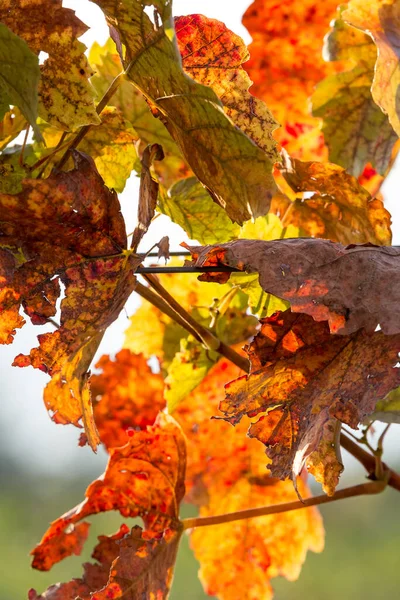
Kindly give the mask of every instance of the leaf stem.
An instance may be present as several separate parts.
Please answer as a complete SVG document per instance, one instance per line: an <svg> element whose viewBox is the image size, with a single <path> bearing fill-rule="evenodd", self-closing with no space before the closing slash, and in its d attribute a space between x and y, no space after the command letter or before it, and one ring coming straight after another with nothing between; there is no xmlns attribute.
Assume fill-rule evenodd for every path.
<svg viewBox="0 0 400 600"><path fill-rule="evenodd" d="M165 299L159 295L155 293L150 289L139 282L137 282L135 289L136 292L173 320L180 325L194 337L199 343L204 343L203 338L199 333L200 328L204 336L205 332L209 333L218 344L218 347L213 350L224 356L245 372L249 372L249 362L243 357L221 341L205 328L199 324L178 304L180 312L175 311ZM182 313L190 317L190 322L180 314Z"/></svg>
<svg viewBox="0 0 400 600"><path fill-rule="evenodd" d="M119 87L122 81L125 77L125 70L118 75L114 79L99 102L96 108L97 115L101 113ZM57 168L60 169L64 166L67 161L71 151L76 148L83 138L94 125L90 124L82 127L81 128L71 142L57 165Z"/></svg>
<svg viewBox="0 0 400 600"><path fill-rule="evenodd" d="M341 446L346 450L364 466L368 473L368 477L372 479L376 477L375 473L376 465L375 457L366 451L344 434L342 432L340 439ZM394 471L384 463L382 463L382 467L388 474L388 485L396 490L400 491L400 475Z"/></svg>
<svg viewBox="0 0 400 600"><path fill-rule="evenodd" d="M207 517L200 517L185 519L182 521L184 530L200 527L215 525L246 519L291 511L324 504L351 497L381 493L385 488L388 483L384 480L380 480L361 484L349 487L338 491L332 496L322 495L316 496L302 500L272 505L229 513Z"/></svg>
<svg viewBox="0 0 400 600"><path fill-rule="evenodd" d="M162 285L157 277L152 274L147 273L142 275L146 280L166 302L197 334L201 341L207 349L218 352L230 360L248 374L250 370L250 365L249 360L239 354L230 347L220 340L208 329L199 324L169 293Z"/></svg>

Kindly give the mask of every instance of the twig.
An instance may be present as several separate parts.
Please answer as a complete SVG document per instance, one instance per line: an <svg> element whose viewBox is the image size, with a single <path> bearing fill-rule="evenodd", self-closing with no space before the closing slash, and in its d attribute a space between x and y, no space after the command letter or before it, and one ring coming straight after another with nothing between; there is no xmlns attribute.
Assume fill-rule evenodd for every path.
<svg viewBox="0 0 400 600"><path fill-rule="evenodd" d="M120 85L127 72L124 71L117 75L114 79L98 104L96 108L97 114L100 114L106 106ZM82 127L74 138L70 143L69 146L61 158L58 164L57 163L57 168L60 169L64 166L67 161L71 151L76 148L83 138L94 125L89 124Z"/></svg>
<svg viewBox="0 0 400 600"><path fill-rule="evenodd" d="M320 505L347 498L365 495L369 495L381 493L385 488L388 483L384 480L380 480L361 484L337 491L333 496L322 495L302 500L250 509L215 516L190 518L182 520L184 530L206 526L216 525L240 520L303 509L312 506Z"/></svg>
<svg viewBox="0 0 400 600"><path fill-rule="evenodd" d="M147 287L137 282L135 289L137 293L151 303L190 333L199 343L204 343L203 337L198 333L200 327L204 336L205 331L218 342L218 346L215 351L224 356L245 372L249 373L249 362L243 357L228 346L219 340L210 332L198 324L195 320L191 318L192 323L196 323L194 327L168 304L165 299L153 292ZM180 307L180 310L187 315L186 311Z"/></svg>
<svg viewBox="0 0 400 600"><path fill-rule="evenodd" d="M208 329L199 324L169 293L162 285L156 276L147 273L142 275L146 280L166 302L192 329L196 331L205 347L221 354L230 360L245 372L249 373L250 369L250 363L247 359L239 354L230 347L220 340Z"/></svg>
<svg viewBox="0 0 400 600"><path fill-rule="evenodd" d="M376 463L375 457L363 449L344 434L342 432L340 439L341 446L351 454L364 466L368 473L369 479L375 479L376 477L375 473ZM400 476L384 463L381 464L383 468L388 474L388 485L396 490L400 491Z"/></svg>
<svg viewBox="0 0 400 600"><path fill-rule="evenodd" d="M26 127L25 135L24 138L23 143L19 157L19 165L22 166L24 165L24 154L27 141L29 133L30 127L29 123Z"/></svg>

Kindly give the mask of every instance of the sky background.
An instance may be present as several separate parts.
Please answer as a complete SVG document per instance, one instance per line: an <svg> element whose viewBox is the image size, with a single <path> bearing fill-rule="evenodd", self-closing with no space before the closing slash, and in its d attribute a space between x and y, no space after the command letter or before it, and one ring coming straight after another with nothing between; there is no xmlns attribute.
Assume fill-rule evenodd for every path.
<svg viewBox="0 0 400 600"><path fill-rule="evenodd" d="M20 369L9 366L19 352L28 353L30 348L36 346L38 330L28 322L22 329L18 331L14 345L0 347L2 406L0 432L9 458L20 463L22 468L37 474L63 473L65 477L73 477L77 472L100 473L106 463L106 455L101 449L97 456L87 447L82 449L77 446L78 430L71 426L56 426L50 419L44 407L42 398L43 388L48 380L47 376L32 368ZM231 1L221 0L174 0L174 15L200 13L224 21L228 27L240 35L249 43L252 39L241 23L241 16L251 2L240 0ZM75 9L77 16L91 28L81 39L89 48L94 41L104 44L108 36L108 29L101 11L97 5L79 0L67 0L63 5ZM139 304L134 293L119 318L108 330L97 353L98 357L105 353L116 353L123 343L123 333L128 325L127 315L131 315ZM398 193L400 180L399 169L394 168L384 187L385 203L393 218L393 244L400 244L400 215ZM169 234L172 250L179 248L179 243L187 239L182 229L174 224L164 215L155 221L146 237L146 249L165 235ZM120 198L129 233L135 225L138 189L138 178L133 174ZM396 443L397 427L393 427L388 440L389 456L399 450Z"/></svg>

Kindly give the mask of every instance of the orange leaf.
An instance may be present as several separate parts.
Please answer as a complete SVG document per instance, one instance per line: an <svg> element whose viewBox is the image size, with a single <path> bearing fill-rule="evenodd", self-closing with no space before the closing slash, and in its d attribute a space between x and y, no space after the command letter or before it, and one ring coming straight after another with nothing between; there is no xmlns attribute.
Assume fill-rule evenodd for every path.
<svg viewBox="0 0 400 600"><path fill-rule="evenodd" d="M274 241L240 240L219 245L189 248L196 266L231 266L243 271L259 273L260 285L265 291L290 302L292 311L311 315L317 321L328 320L331 333L349 334L364 327L371 333L379 325L387 335L400 333L400 307L398 301L400 294L400 249L393 247L377 247L370 245L353 245L345 247L326 240L283 239ZM229 273L205 273L200 280L226 282L229 278Z"/></svg>
<svg viewBox="0 0 400 600"><path fill-rule="evenodd" d="M163 395L164 384L161 375L152 373L143 355L136 355L124 348L116 356L114 361L107 356L103 356L97 364L96 368L102 369L102 373L92 375L90 381L92 393L94 400L94 415L96 424L101 440L107 449L122 446L129 441L129 437L136 429L146 429L148 425L153 425L159 411L166 407Z"/></svg>
<svg viewBox="0 0 400 600"><path fill-rule="evenodd" d="M317 323L306 315L297 315L287 311L262 320L262 327L247 350L251 363L251 375L241 377L226 385L226 399L220 403L220 409L229 423L236 424L246 415L254 420L249 429L249 435L258 439L266 445L268 455L272 461L270 468L273 475L281 478L298 475L310 454L318 450L321 463L326 463L327 450L322 446L332 444L331 432L326 427L330 419L335 418L355 428L364 417L373 412L376 402L400 384L399 369L394 368L398 361L400 335L386 336L380 331L370 335L363 330L348 336L332 336L326 323ZM335 470L340 472L339 461L334 459Z"/></svg>
<svg viewBox="0 0 400 600"><path fill-rule="evenodd" d="M39 569L48 569L62 558L59 551L59 544L73 525L90 515L117 509L123 516L132 518L140 516L148 527L154 532L161 532L168 527L178 526L179 512L179 505L185 493L184 481L186 460L186 444L180 428L172 418L161 412L154 425L143 431L136 431L124 447L110 450L110 458L105 472L101 478L93 482L86 491L86 500L52 523L39 545L31 553L34 557L32 566ZM45 565L41 559L45 547L47 551L47 559Z"/></svg>
<svg viewBox="0 0 400 600"><path fill-rule="evenodd" d="M65 286L65 296L61 303L61 325L56 332L39 335L39 347L32 350L29 356L19 355L13 363L18 366L31 365L48 373L53 377L45 392L45 402L56 422L78 424L82 418L90 444L94 449L98 442L91 412L90 393L87 383L87 370L105 330L117 317L134 286L133 271L138 263L131 255L126 255L126 233L118 199L114 192L107 189L97 172L91 159L75 151L75 169L68 172L55 172L46 180L24 180L22 193L15 195L0 194L0 208L5 213L0 226L2 237L1 266L0 293L1 307L6 313L2 316L0 339L6 343L10 343L16 328L24 323L18 312L21 303L34 324L41 324L56 313L56 302L60 294L59 279Z"/></svg>
<svg viewBox="0 0 400 600"><path fill-rule="evenodd" d="M240 370L225 359L221 359L198 387L174 413L188 439L188 463L186 483L190 502L200 505L200 516L206 516L293 500L297 498L291 481L282 482L272 478L265 466L265 457L262 446L256 440L245 437L246 425L245 421L234 428L222 420L211 420L224 396L223 384L240 374ZM245 597L255 599L272 597L270 579L279 575L292 579L297 578L308 550L321 551L323 544L323 529L318 509L308 510L264 517L194 530L191 535L191 543L201 567L200 575L207 593L226 600L234 600ZM301 492L305 497L309 493L303 480L299 479L298 484Z"/></svg>
<svg viewBox="0 0 400 600"><path fill-rule="evenodd" d="M254 83L251 89L252 93L265 101L282 127L276 133L276 139L294 156L307 160L326 158L327 153L319 126L319 120L311 116L308 100L312 93L315 85L334 70L335 66L324 61L322 54L324 36L329 30L330 21L334 18L338 4L337 0L327 0L317 3L313 0L304 0L300 3L293 0L255 0L243 16L243 23L251 35L253 40L250 46L250 61L244 65Z"/></svg>

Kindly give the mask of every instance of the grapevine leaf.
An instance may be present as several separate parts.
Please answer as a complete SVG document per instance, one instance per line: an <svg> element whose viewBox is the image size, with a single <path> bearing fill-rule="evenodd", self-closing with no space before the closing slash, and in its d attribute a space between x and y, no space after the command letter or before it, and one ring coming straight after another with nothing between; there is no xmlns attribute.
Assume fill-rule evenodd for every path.
<svg viewBox="0 0 400 600"><path fill-rule="evenodd" d="M326 449L332 442L330 429L325 426L331 418L336 418L354 428L367 415L372 413L378 400L385 397L388 392L397 386L400 379L399 369L393 368L397 364L400 335L385 336L381 331L370 335L362 330L347 336L332 336L326 323L318 323L306 315L299 315L286 311L261 321L263 327L247 350L251 363L250 375L241 377L226 385L226 399L219 405L225 419L232 424L238 423L245 414L254 420L249 429L249 435L265 443L267 454L272 461L270 468L273 475L282 478L298 475L310 454L316 450L325 468L327 459L331 464L332 460ZM335 458L327 472L333 479L333 472L342 469ZM332 480L324 480L326 490L334 491ZM315 470L315 459L311 470Z"/></svg>
<svg viewBox="0 0 400 600"><path fill-rule="evenodd" d="M179 52L175 40L170 1L154 0L153 6L155 11L154 24L147 13L149 2L118 2L114 0L95 0L105 13L118 48L126 47L124 62L130 79L138 89L142 90L153 105L153 109L159 115L197 177L209 189L213 199L225 209L231 219L240 223L252 216L256 217L267 212L275 189L272 173L273 161L244 134L240 131L224 113L220 101L212 89L198 84L184 73Z"/></svg>
<svg viewBox="0 0 400 600"><path fill-rule="evenodd" d="M12 140L16 138L23 129L27 126L27 122L18 108L14 107L4 115L0 123L0 151L4 150L4 149Z"/></svg>
<svg viewBox="0 0 400 600"><path fill-rule="evenodd" d="M346 9L342 14L344 21L353 26L364 31L372 37L378 49L371 92L375 102L388 116L390 122L397 135L400 135L400 115L398 106L400 97L400 77L399 54L398 50L400 43L399 29L400 23L400 6L396 0L372 0L366 3L361 0L350 0Z"/></svg>
<svg viewBox="0 0 400 600"><path fill-rule="evenodd" d="M340 435L341 423L337 419L333 418L324 423L321 439L317 449L310 454L307 459L307 469L313 475L317 482L321 483L324 491L328 495L333 495L338 484L340 476L344 469L341 459L340 446Z"/></svg>
<svg viewBox="0 0 400 600"><path fill-rule="evenodd" d="M176 18L175 24L178 46L182 59L182 65L186 73L196 81L212 88L222 102L225 112L239 128L261 148L262 148L273 162L278 160L275 141L272 136L272 132L279 126L263 101L250 94L248 90L252 83L247 73L241 65L249 59L249 53L242 39L231 31L220 21L208 18L202 15L195 14Z"/></svg>
<svg viewBox="0 0 400 600"><path fill-rule="evenodd" d="M84 521L72 526L68 529L61 532L54 530L42 544L35 555L35 568L44 571L50 570L54 563L56 563L71 555L80 555L89 533L90 524ZM55 538L57 541L56 545L54 542Z"/></svg>
<svg viewBox="0 0 400 600"><path fill-rule="evenodd" d="M352 68L343 72L330 75L318 85L312 97L313 114L323 119L322 131L329 149L329 156L331 161L344 167L354 176L360 176L368 162L380 173L384 174L390 161L392 148L397 139L387 117L375 103L371 94L371 90L377 53L375 46L369 35L345 24L341 19L337 19L331 32L324 45L330 61L351 60Z"/></svg>
<svg viewBox="0 0 400 600"><path fill-rule="evenodd" d="M146 429L148 425L153 425L159 411L163 409L165 405L163 394L164 383L161 375L152 373L143 355L136 355L124 348L116 356L114 361L104 355L96 365L97 369L102 369L101 374L93 374L90 379L92 393L94 400L94 416L101 440L107 449L122 446L129 441L129 437L136 429Z"/></svg>
<svg viewBox="0 0 400 600"><path fill-rule="evenodd" d="M310 114L309 99L314 90L314 86L330 73L334 72L334 67L324 61L322 54L324 36L328 32L330 21L334 18L338 3L337 0L327 0L317 3L313 0L283 0L279 2L272 0L255 0L247 10L243 18L243 24L248 30L253 40L249 47L251 59L245 64L245 68L253 82L251 92L266 103L282 127L275 134L276 139L293 155L304 160L321 159L325 153L323 137L320 132L319 121Z"/></svg>
<svg viewBox="0 0 400 600"><path fill-rule="evenodd" d="M141 431L135 431L126 445L120 448L111 448L109 461L105 473L88 487L85 500L80 504L52 523L40 542L32 551L33 558L32 567L43 569L43 563L39 559L43 554L44 546L49 552L52 547L56 549L60 542L73 525L90 515L117 509L123 516L132 518L140 516L149 530L161 534L167 527L179 527L179 505L185 493L184 483L186 459L186 443L180 428L172 418L167 415L160 413L153 426ZM49 568L59 559L56 550L45 565Z"/></svg>
<svg viewBox="0 0 400 600"><path fill-rule="evenodd" d="M288 183L295 192L318 192L310 198L295 201L288 213L287 220L301 228L314 237L324 237L344 244L355 243L362 244L368 242L379 245L391 245L391 217L389 212L385 209L381 200L377 198L372 199L369 193L358 182L356 178L346 172L343 168L331 163L305 162L296 159L292 159L284 153L284 162L281 172Z"/></svg>
<svg viewBox="0 0 400 600"><path fill-rule="evenodd" d="M326 240L289 239L271 241L241 240L219 245L189 248L196 266L215 266L224 265L234 267L240 270L259 274L260 284L264 290L289 302L293 312L309 314L317 321L328 320L331 333L349 334L361 328L373 333L378 324L386 335L400 333L400 310L398 300L400 296L400 250L393 247L377 247L370 245L350 246L346 247ZM200 276L202 280L226 282L230 273L206 273Z"/></svg>
<svg viewBox="0 0 400 600"><path fill-rule="evenodd" d="M41 76L39 87L39 116L61 130L75 130L85 124L96 124L100 121L93 104L94 92L88 80L92 73L84 53L86 47L76 39L87 30L86 26L77 18L73 10L62 7L62 0L54 0L50 3L46 0L27 1L23 0L3 0L0 9L0 21L26 42L32 52L38 55L41 50L49 55L40 68Z"/></svg>
<svg viewBox="0 0 400 600"><path fill-rule="evenodd" d="M19 108L40 138L40 132L36 126L38 99L38 87L40 76L39 64L37 56L31 51L25 41L13 33L4 23L0 23L0 92L1 104L6 110L2 110L0 118L3 119L10 104Z"/></svg>
<svg viewBox="0 0 400 600"><path fill-rule="evenodd" d="M378 401L371 419L375 420L379 420L388 423L400 423L400 386L390 392L383 400Z"/></svg>
<svg viewBox="0 0 400 600"><path fill-rule="evenodd" d="M18 366L33 365L54 377L45 390L45 402L56 422L78 424L83 415L90 445L95 448L97 441L90 403L90 394L87 382L87 370L105 329L115 320L134 286L133 271L139 262L131 255L125 254L126 236L124 223L116 195L105 187L91 160L76 151L74 155L75 169L67 173L55 172L46 180L24 180L22 192L14 196L0 194L0 203L4 216L1 223L2 245L2 279L1 302L2 309L0 335L2 343L11 343L16 329L25 323L18 311L21 305L34 324L43 324L56 314L56 302L60 294L59 279L65 286L65 296L61 303L61 325L55 332L40 334L39 347L32 350L29 356L19 355L13 363Z"/></svg>
<svg viewBox="0 0 400 600"><path fill-rule="evenodd" d="M238 234L240 229L238 225L232 222L222 208L214 202L202 184L193 176L176 182L166 193L160 194L158 204L159 210L171 218L173 222L181 226L190 239L198 241L203 244L233 240Z"/></svg>
<svg viewBox="0 0 400 600"><path fill-rule="evenodd" d="M246 428L244 423L234 428L222 420L211 420L224 396L223 387L225 382L238 376L241 370L225 359L221 359L194 392L176 410L174 415L181 425L187 437L189 446L186 485L188 491L187 500L200 506L200 516L206 516L293 500L297 498L290 481L282 482L273 478L265 468L265 458L261 444L257 441L244 436ZM297 579L308 550L319 552L323 549L324 534L319 512L314 508L289 513L264 517L195 530L191 534L191 544L200 563L200 577L207 593L225 600L240 598L272 598L271 579L281 574L291 580ZM306 497L309 493L303 480L299 479L298 483L301 493ZM228 455L236 460L227 460Z"/></svg>

